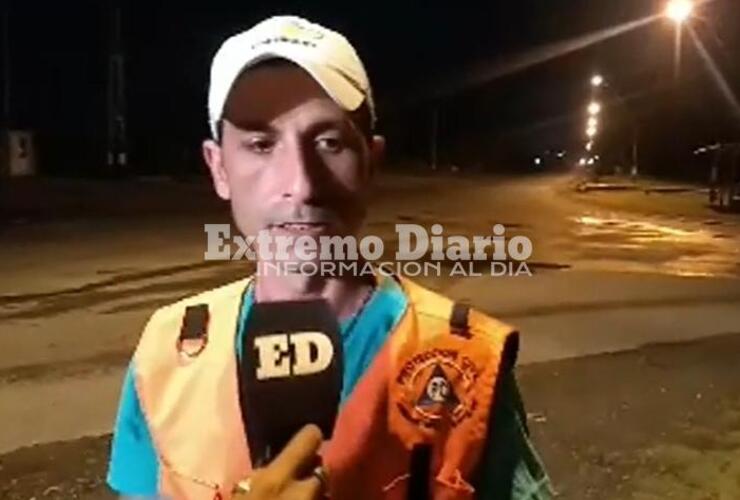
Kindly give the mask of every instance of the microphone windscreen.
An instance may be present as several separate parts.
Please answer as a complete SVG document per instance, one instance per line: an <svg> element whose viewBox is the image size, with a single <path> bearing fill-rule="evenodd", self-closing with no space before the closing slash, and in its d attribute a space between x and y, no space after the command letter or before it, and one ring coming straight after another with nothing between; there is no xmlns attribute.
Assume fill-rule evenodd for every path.
<svg viewBox="0 0 740 500"><path fill-rule="evenodd" d="M271 461L299 429L309 423L317 424L326 440L331 437L338 410L342 387L343 355L338 322L325 300L254 303L249 312L242 337L242 355L239 364L241 408L253 467L260 467Z"/></svg>

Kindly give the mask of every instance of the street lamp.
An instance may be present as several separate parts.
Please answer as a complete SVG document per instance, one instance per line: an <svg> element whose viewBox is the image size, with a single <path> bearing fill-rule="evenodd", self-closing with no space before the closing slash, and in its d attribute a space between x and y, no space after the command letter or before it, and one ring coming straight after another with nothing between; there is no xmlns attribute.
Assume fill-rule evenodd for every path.
<svg viewBox="0 0 740 500"><path fill-rule="evenodd" d="M674 21L678 25L682 24L688 20L692 13L694 8L693 0L670 0L666 8L665 13L668 18Z"/></svg>
<svg viewBox="0 0 740 500"><path fill-rule="evenodd" d="M688 21L692 14L694 9L694 0L669 0L665 12L665 16L675 23L675 37L674 76L677 80L680 73L682 44L682 29L684 24Z"/></svg>
<svg viewBox="0 0 740 500"><path fill-rule="evenodd" d="M599 114L601 110L601 106L598 102L594 101L593 101L589 104L588 109L588 113L593 116Z"/></svg>
<svg viewBox="0 0 740 500"><path fill-rule="evenodd" d="M604 82L604 80L602 76L598 74L595 74L591 79L591 85L594 87L600 87Z"/></svg>

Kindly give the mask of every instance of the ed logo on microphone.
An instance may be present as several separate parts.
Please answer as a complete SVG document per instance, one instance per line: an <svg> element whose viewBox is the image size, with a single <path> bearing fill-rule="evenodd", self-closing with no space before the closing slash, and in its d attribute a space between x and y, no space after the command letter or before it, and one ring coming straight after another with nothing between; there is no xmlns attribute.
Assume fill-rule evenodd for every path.
<svg viewBox="0 0 740 500"><path fill-rule="evenodd" d="M334 355L334 348L329 337L320 332L297 332L299 333L265 335L255 339L255 348L258 354L258 364L255 377L259 380L314 374L325 370L330 364Z"/></svg>

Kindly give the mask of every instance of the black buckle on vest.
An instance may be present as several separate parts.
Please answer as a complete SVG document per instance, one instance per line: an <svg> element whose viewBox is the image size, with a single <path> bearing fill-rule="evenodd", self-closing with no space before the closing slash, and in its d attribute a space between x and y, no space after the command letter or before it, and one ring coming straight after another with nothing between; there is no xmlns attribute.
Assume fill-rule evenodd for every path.
<svg viewBox="0 0 740 500"><path fill-rule="evenodd" d="M471 338L468 319L470 308L468 304L455 302L453 306L449 321L451 333L466 338Z"/></svg>
<svg viewBox="0 0 740 500"><path fill-rule="evenodd" d="M205 349L208 339L209 309L207 304L200 304L186 307L184 317L177 343L177 348L179 353L189 358L193 358L197 356Z"/></svg>

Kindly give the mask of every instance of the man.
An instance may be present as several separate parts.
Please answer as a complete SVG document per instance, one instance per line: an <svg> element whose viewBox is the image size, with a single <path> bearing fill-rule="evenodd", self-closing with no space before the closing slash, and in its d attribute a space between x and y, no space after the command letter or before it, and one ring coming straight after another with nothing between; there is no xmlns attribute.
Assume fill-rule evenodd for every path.
<svg viewBox="0 0 740 500"><path fill-rule="evenodd" d="M518 336L508 325L454 303L405 279L392 276L286 274L266 271L270 247L257 246L257 275L158 310L149 321L126 376L113 440L108 483L121 495L191 499L242 498L255 499L369 498L406 498L417 490L432 498L550 499L549 482L528 440L524 414L512 372ZM363 66L349 42L339 34L296 17L274 17L226 41L213 59L209 96L209 114L212 136L202 147L218 196L230 202L234 220L242 234L289 238L356 235L365 217L372 178L383 154L384 140L373 134L375 111L370 86ZM344 355L341 403L332 438L324 442L316 426L302 428L275 459L263 468L251 465L240 407L237 369L249 314L255 304L323 298L339 321ZM285 249L290 262L303 260L295 247Z"/></svg>

